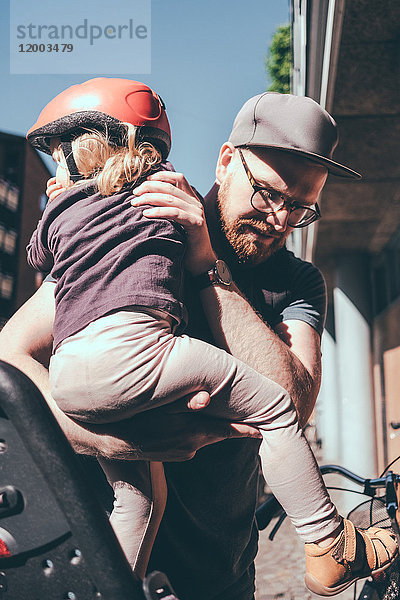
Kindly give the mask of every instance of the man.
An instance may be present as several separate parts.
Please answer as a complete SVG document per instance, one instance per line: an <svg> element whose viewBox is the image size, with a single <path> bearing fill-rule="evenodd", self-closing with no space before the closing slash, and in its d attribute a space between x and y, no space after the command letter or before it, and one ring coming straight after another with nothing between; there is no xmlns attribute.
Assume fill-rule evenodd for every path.
<svg viewBox="0 0 400 600"><path fill-rule="evenodd" d="M311 100L287 95L266 93L249 100L238 114L229 141L221 147L216 170L217 181L202 205L182 175L169 172L157 173L136 189L136 204L153 205L143 213L153 217L170 218L185 226L188 236L187 269L189 273L186 299L190 314L189 334L214 342L287 389L294 400L301 422L306 423L314 405L320 382L320 343L325 311L325 294L323 280L317 269L295 257L284 248L285 241L294 227L305 226L319 217L317 202L329 171L344 176L359 177L356 173L331 160L337 141L336 127L330 116ZM257 549L257 533L254 522L258 473L258 439L231 439L215 445L206 445L232 435L232 431L202 416L158 409L126 425L126 437L115 437L113 428L82 428L52 407L60 423L78 451L112 457L137 457L164 461L193 458L184 462L168 462L165 466L168 485L167 508L152 556L151 567L166 571L181 599L250 600L254 593L254 559ZM46 392L48 388L42 355L50 346L54 312L53 283L44 284L31 300L11 319L0 336L0 356L22 369ZM190 403L197 408L209 401L201 394ZM233 435L252 434L248 429ZM178 439L182 446L173 452Z"/></svg>

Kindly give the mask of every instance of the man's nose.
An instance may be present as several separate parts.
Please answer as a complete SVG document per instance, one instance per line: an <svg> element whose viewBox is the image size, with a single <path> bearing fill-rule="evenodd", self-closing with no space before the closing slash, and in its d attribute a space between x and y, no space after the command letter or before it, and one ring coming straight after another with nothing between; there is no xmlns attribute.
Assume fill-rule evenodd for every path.
<svg viewBox="0 0 400 600"><path fill-rule="evenodd" d="M278 232L283 232L287 229L288 223L289 212L286 207L282 207L282 208L273 213L269 214L267 218L267 222Z"/></svg>

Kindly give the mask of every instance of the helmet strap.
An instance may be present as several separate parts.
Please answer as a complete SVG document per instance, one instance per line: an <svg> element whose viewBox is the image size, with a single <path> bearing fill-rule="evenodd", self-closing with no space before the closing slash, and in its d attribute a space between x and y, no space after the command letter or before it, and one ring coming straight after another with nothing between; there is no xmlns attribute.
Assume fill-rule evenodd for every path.
<svg viewBox="0 0 400 600"><path fill-rule="evenodd" d="M67 165L69 172L71 181L75 183L78 180L82 179L82 175L79 171L76 164L73 154L72 144L71 141L61 141L61 145Z"/></svg>

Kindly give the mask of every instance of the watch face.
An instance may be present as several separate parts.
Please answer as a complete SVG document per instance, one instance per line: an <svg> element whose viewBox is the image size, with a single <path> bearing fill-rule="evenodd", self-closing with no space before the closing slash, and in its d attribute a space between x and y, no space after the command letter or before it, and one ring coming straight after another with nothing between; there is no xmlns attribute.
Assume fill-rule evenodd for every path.
<svg viewBox="0 0 400 600"><path fill-rule="evenodd" d="M232 276L229 268L225 262L221 260L217 260L215 265L215 269L218 277L220 281L226 285L229 285L232 281Z"/></svg>

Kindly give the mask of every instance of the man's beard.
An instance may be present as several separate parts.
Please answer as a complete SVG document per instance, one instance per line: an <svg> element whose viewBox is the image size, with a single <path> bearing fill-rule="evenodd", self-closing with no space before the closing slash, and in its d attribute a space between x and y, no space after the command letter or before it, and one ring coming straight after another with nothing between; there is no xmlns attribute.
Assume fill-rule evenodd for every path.
<svg viewBox="0 0 400 600"><path fill-rule="evenodd" d="M230 182L231 176L228 176L221 185L219 190L217 206L222 228L227 240L233 249L238 258L239 262L246 264L255 265L263 262L284 246L287 236L286 232L282 235L276 233L274 229L264 219L260 214L261 219L255 218L244 218L240 217L230 222L227 218L227 208L229 204L229 200Z"/></svg>

